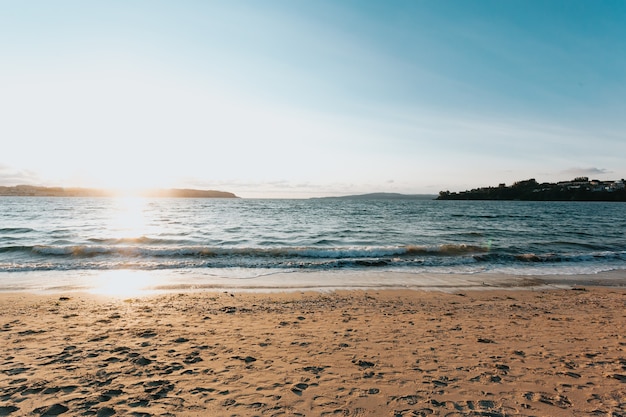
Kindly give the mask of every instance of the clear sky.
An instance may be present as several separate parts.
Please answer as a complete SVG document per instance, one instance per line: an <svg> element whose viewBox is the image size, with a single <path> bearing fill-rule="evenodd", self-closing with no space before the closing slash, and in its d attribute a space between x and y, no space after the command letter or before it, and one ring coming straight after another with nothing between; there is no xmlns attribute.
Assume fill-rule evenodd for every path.
<svg viewBox="0 0 626 417"><path fill-rule="evenodd" d="M188 187L231 191L243 197L302 197L373 192L436 193L536 178L539 182L565 180L581 175L604 180L626 177L626 0L466 0L164 1L0 0L0 183L108 187Z"/></svg>

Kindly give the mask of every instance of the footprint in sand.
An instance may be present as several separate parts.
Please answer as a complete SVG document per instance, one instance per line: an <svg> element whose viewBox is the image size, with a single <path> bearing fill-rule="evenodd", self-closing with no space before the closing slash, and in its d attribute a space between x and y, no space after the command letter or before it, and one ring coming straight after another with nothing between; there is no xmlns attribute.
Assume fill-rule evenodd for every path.
<svg viewBox="0 0 626 417"><path fill-rule="evenodd" d="M11 405L7 406L0 406L0 416L8 416L13 413L20 410L19 409L19 408L15 406Z"/></svg>
<svg viewBox="0 0 626 417"><path fill-rule="evenodd" d="M564 409L572 406L571 402L566 396L560 395L551 395L547 393L543 393L541 392L537 393L533 392L529 392L523 395L527 399L535 402L539 402Z"/></svg>
<svg viewBox="0 0 626 417"><path fill-rule="evenodd" d="M70 410L69 409L69 408L62 404L54 404L54 405L46 407L36 408L38 409L33 410L34 413L43 416L56 416L64 413Z"/></svg>
<svg viewBox="0 0 626 417"><path fill-rule="evenodd" d="M114 409L110 407L104 407L100 409L97 412L96 416L99 417L109 417L115 415L116 413Z"/></svg>
<svg viewBox="0 0 626 417"><path fill-rule="evenodd" d="M291 391L295 394L300 396L304 390L306 390L309 386L309 384L305 383L298 383L291 388Z"/></svg>

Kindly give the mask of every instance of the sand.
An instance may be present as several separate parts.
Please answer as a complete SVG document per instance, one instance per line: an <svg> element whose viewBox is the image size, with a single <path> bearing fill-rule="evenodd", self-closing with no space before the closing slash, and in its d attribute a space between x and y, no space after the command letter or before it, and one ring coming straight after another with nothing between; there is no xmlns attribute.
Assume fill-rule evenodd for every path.
<svg viewBox="0 0 626 417"><path fill-rule="evenodd" d="M255 294L213 292L183 293L126 299L71 293L62 295L0 294L0 416L48 415L81 416L425 416L626 416L626 288L584 288L548 290L470 291L459 293L412 291L354 291L322 293Z"/></svg>

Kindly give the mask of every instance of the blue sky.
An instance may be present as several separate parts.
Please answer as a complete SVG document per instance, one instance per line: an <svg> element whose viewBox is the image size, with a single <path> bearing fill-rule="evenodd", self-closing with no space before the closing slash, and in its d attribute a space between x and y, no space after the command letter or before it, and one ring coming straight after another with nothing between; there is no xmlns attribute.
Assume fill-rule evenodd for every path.
<svg viewBox="0 0 626 417"><path fill-rule="evenodd" d="M244 197L302 197L372 192L435 193L535 178L539 181L557 181L584 175L602 180L626 177L626 1L512 1L213 1L119 1L95 2L63 1L0 1L0 114L0 185L28 184L117 187L190 187L228 190Z"/></svg>

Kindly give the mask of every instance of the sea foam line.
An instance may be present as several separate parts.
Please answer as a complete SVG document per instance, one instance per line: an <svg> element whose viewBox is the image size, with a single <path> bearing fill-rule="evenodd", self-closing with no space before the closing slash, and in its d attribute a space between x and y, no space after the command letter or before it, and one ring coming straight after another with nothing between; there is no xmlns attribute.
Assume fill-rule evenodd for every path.
<svg viewBox="0 0 626 417"><path fill-rule="evenodd" d="M419 246L415 245L378 247L374 246L362 247L355 246L327 248L303 247L272 247L268 248L250 247L233 247L229 248L217 247L189 246L167 247L159 246L155 247L131 245L69 245L59 246L45 245L4 247L1 251L18 251L29 252L44 256L90 257L104 255L141 256L154 257L219 257L223 256L256 257L283 257L344 259L349 258L373 258L412 255L460 256L464 255L488 252L489 248L480 246L463 244L457 245L445 244L437 246Z"/></svg>

